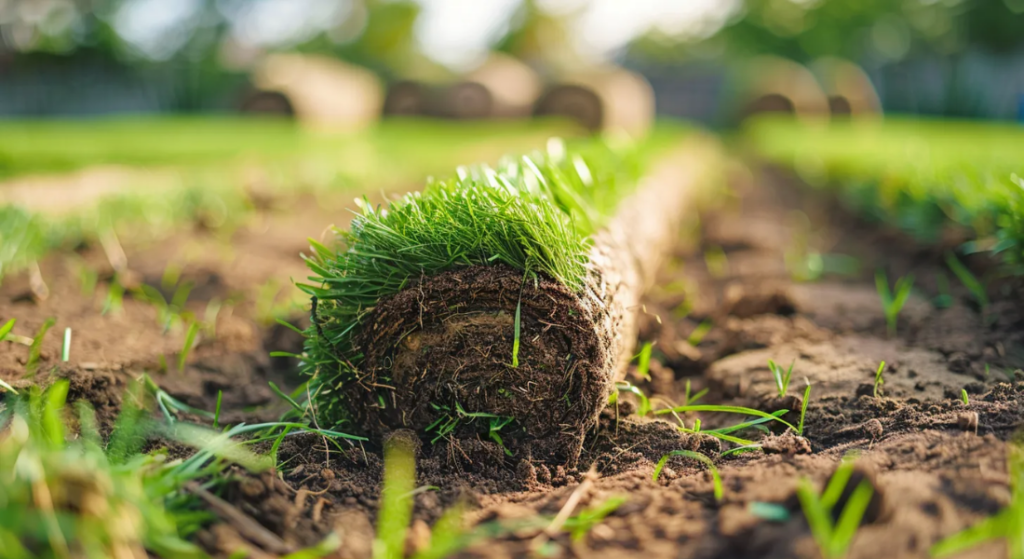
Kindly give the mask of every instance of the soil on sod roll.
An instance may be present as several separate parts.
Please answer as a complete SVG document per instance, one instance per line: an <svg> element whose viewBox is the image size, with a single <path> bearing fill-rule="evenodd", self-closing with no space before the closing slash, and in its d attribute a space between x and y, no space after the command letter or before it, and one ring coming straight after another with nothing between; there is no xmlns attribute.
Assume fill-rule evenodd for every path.
<svg viewBox="0 0 1024 559"><path fill-rule="evenodd" d="M515 423L501 433L507 444L544 439L549 443L533 452L574 465L580 454L585 434L593 428L617 380L622 379L634 347L640 298L676 238L677 230L687 213L694 213L698 196L713 179L711 153L704 140L696 140L659 164L621 204L614 218L593 237L585 286L579 292L540 274L532 277L505 265L477 265L426 278L377 304L355 344L364 356L358 379L342 387L348 411L365 431L378 436L394 429L413 429L430 439L448 435L431 429L459 413L484 413L495 419L512 418ZM467 425L453 434L458 438L477 433L479 426ZM514 354L516 312L520 315L519 350ZM390 401L380 407L375 393Z"/></svg>

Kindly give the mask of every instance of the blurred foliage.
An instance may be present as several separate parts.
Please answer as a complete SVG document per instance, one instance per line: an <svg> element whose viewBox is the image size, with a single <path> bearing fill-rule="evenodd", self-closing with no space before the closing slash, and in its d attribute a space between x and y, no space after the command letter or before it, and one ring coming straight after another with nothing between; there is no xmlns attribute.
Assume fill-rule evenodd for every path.
<svg viewBox="0 0 1024 559"><path fill-rule="evenodd" d="M763 157L792 168L802 179L815 186L836 186L842 199L861 214L878 221L893 224L923 240L937 242L948 225L955 224L971 232L973 239L962 248L968 252L988 251L1000 255L1016 274L1024 273L1024 164L1020 157L1020 146L1024 144L1024 129L1015 125L961 121L888 118L884 121L842 121L815 125L801 124L787 118L761 117L747 126L746 137Z"/></svg>
<svg viewBox="0 0 1024 559"><path fill-rule="evenodd" d="M773 54L805 62L821 56L839 56L855 60L890 61L921 53L956 54L972 46L998 52L1014 51L1024 45L1024 1L1018 0L744 0L725 26L706 37L680 38L650 33L633 42L629 54L635 58L667 61L724 55L738 58L761 54Z"/></svg>
<svg viewBox="0 0 1024 559"><path fill-rule="evenodd" d="M77 121L13 121L0 124L0 177L70 170L103 164L148 168L153 172L129 174L111 191L100 190L93 200L76 202L72 213L51 215L39 209L0 203L0 278L24 268L54 250L68 249L110 231L134 241L160 238L190 222L227 233L252 215L258 197L307 193L322 194L392 188L445 172L464 159L491 159L507 151L534 148L552 135L575 135L578 129L559 123L539 121L461 123L438 121L391 121L357 134L318 134L283 121L237 118L170 118L166 117ZM60 197L42 198L40 202L60 204Z"/></svg>
<svg viewBox="0 0 1024 559"><path fill-rule="evenodd" d="M149 10L154 20L172 18L146 0L54 0L46 3L33 0L15 0L0 4L0 56L6 51L18 53L12 60L27 59L27 63L48 62L54 57L90 58L116 61L136 67L176 61L187 62L191 76L197 82L209 81L219 72L230 72L240 61L231 61L231 49L242 49L241 64L266 50L297 50L334 55L386 75L425 61L417 52L412 29L420 11L419 4L408 0L355 0L336 4L350 8L335 22L315 22L272 44L244 44L238 35L239 24L260 2L221 0L182 0L184 14L163 47L155 53L141 49L119 31L119 26L132 10L141 11Z"/></svg>

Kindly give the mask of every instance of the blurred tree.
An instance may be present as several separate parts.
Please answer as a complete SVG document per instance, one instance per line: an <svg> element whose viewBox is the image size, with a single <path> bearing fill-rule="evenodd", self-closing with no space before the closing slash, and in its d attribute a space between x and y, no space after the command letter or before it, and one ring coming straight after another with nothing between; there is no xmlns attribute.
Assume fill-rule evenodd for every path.
<svg viewBox="0 0 1024 559"><path fill-rule="evenodd" d="M417 3L407 0L354 0L351 15L337 26L327 30L299 46L298 50L335 56L352 63L366 67L388 78L408 75L424 65L432 65L419 51L415 42L413 29L421 10Z"/></svg>
<svg viewBox="0 0 1024 559"><path fill-rule="evenodd" d="M535 0L524 0L511 19L507 31L497 42L494 49L511 55L542 71L557 73L566 71L581 64L581 58L572 41L573 37L569 27L571 19L579 14L570 12L557 15L539 8Z"/></svg>
<svg viewBox="0 0 1024 559"><path fill-rule="evenodd" d="M805 62L824 56L837 56L854 60L883 62L899 60L915 54L930 53L949 55L960 53L972 47L1001 52L1020 49L1024 44L1024 0L744 0L727 25L710 36L693 39L668 37L660 33L649 34L632 43L629 50L630 57L665 60L678 60L722 55L743 58L758 54L773 54Z"/></svg>

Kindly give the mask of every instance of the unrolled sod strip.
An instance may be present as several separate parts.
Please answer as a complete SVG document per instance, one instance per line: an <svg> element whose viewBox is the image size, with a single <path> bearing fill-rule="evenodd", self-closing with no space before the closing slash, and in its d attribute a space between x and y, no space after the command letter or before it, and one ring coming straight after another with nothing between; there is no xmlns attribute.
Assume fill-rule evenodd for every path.
<svg viewBox="0 0 1024 559"><path fill-rule="evenodd" d="M707 139L693 138L683 147L661 158L603 228L593 235L584 288L575 290L545 276L524 279L524 271L503 265L473 265L421 279L396 294L377 303L354 342L362 354L358 380L340 387L350 418L368 433L381 434L400 427L426 432L445 415L481 418L479 414L513 419L532 442L535 454L560 457L571 464L578 458L586 432L594 426L617 380L622 379L634 348L641 297L667 253L677 240L678 225L695 210L698 196L712 180L718 164L716 152ZM517 307L520 315L519 347L514 367L512 358Z"/></svg>

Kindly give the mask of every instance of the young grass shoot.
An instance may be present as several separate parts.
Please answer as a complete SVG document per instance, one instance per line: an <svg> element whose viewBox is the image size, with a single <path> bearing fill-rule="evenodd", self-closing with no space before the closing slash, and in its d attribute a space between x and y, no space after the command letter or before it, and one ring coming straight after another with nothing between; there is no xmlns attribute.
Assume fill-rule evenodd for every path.
<svg viewBox="0 0 1024 559"><path fill-rule="evenodd" d="M874 492L874 488L867 479L862 480L853 491L838 515L838 521L833 523L834 510L850 479L853 472L853 465L845 462L836 469L824 491L819 495L808 478L802 478L796 492L812 534L824 559L841 559L845 558Z"/></svg>
<svg viewBox="0 0 1024 559"><path fill-rule="evenodd" d="M914 281L914 276L910 274L897 280L894 288L890 290L888 279L884 270L879 269L875 276L876 286L882 305L887 325L887 332L890 337L894 337L897 332L897 324L899 315L909 297Z"/></svg>
<svg viewBox="0 0 1024 559"><path fill-rule="evenodd" d="M772 360L769 358L768 365L769 369L775 381L777 393L779 398L784 398L787 394L795 362L795 358L788 368L789 369L784 370Z"/></svg>

